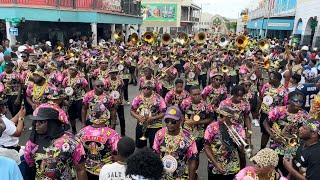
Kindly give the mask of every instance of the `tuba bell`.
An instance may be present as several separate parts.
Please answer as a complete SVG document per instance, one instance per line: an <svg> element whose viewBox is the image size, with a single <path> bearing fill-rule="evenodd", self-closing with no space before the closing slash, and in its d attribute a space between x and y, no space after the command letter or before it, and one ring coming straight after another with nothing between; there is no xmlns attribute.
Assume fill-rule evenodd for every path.
<svg viewBox="0 0 320 180"><path fill-rule="evenodd" d="M196 44L204 44L206 40L206 36L205 32L200 32L196 34L194 39L196 39L194 40L198 43Z"/></svg>
<svg viewBox="0 0 320 180"><path fill-rule="evenodd" d="M269 44L267 40L261 40L258 42L258 46L261 51L267 51L269 48Z"/></svg>
<svg viewBox="0 0 320 180"><path fill-rule="evenodd" d="M241 35L237 37L235 41L235 44L237 48L241 49L245 49L248 44L249 41L247 36Z"/></svg>
<svg viewBox="0 0 320 180"><path fill-rule="evenodd" d="M183 46L189 43L189 39L187 34L183 32L178 32L178 36L176 40L176 42L182 46Z"/></svg>
<svg viewBox="0 0 320 180"><path fill-rule="evenodd" d="M120 42L118 41L122 41L124 36L123 36L122 32L117 32L113 33L113 37L116 41Z"/></svg>
<svg viewBox="0 0 320 180"><path fill-rule="evenodd" d="M144 33L143 36L143 40L148 43L150 44L154 43L155 39L155 37L153 33L153 32L148 31Z"/></svg>
<svg viewBox="0 0 320 180"><path fill-rule="evenodd" d="M170 34L166 33L162 35L161 40L162 44L165 45L169 45L171 41L171 37Z"/></svg>
<svg viewBox="0 0 320 180"><path fill-rule="evenodd" d="M222 66L221 71L224 73L228 73L229 71L229 70L228 66Z"/></svg>
<svg viewBox="0 0 320 180"><path fill-rule="evenodd" d="M229 41L229 39L225 36L224 36L220 38L219 45L220 47L224 47L228 45Z"/></svg>

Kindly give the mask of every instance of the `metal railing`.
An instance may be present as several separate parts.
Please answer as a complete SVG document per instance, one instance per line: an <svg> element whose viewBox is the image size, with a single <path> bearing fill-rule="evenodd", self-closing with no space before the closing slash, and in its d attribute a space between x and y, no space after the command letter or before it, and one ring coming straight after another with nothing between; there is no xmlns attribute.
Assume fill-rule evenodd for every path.
<svg viewBox="0 0 320 180"><path fill-rule="evenodd" d="M140 2L135 0L0 0L0 6L4 6L9 7L12 5L17 6L29 7L61 9L86 10L98 11L104 13L116 13L127 14L137 16L141 16Z"/></svg>

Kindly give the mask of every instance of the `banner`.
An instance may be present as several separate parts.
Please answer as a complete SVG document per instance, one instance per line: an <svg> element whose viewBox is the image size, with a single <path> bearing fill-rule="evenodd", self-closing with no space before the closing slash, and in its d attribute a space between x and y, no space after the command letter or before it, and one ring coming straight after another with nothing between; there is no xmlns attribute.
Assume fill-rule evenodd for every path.
<svg viewBox="0 0 320 180"><path fill-rule="evenodd" d="M297 3L297 0L275 0L275 15L278 15L287 13L291 13L295 11Z"/></svg>
<svg viewBox="0 0 320 180"><path fill-rule="evenodd" d="M111 11L117 12L121 12L121 0L102 0L102 8L100 9Z"/></svg>
<svg viewBox="0 0 320 180"><path fill-rule="evenodd" d="M142 4L142 8L143 20L146 21L151 21L170 22L176 22L177 20L177 4L165 4L149 3L145 3L147 4Z"/></svg>

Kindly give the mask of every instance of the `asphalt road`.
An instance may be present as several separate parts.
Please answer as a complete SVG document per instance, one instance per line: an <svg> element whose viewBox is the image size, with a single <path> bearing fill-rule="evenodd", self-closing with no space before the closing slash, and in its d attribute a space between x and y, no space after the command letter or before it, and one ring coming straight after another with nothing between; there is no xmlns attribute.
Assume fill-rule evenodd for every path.
<svg viewBox="0 0 320 180"><path fill-rule="evenodd" d="M126 135L134 139L135 139L135 131L136 121L130 114L130 105L126 105L125 108L126 131ZM199 179L203 179L203 180L207 179L207 158L204 152L202 152L200 156L200 163L198 171ZM253 153L260 149L260 140L261 134L259 128L260 127L254 127L253 125L253 129L252 142L254 146ZM20 136L20 140L19 144L24 146L29 137L30 133L29 127L31 127L31 123L30 120L26 119L25 122L25 130L21 137ZM137 86L135 86L129 85L129 101L133 101L132 100L136 95L138 95L138 90ZM81 127L79 121L77 124L77 130L79 131ZM116 129L120 134L120 125L118 125ZM247 162L248 164L248 159Z"/></svg>

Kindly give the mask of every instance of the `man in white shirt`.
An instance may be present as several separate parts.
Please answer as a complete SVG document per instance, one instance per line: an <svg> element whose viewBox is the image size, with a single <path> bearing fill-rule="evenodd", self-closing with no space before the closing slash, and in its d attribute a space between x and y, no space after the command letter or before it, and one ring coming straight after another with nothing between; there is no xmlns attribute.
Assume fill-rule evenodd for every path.
<svg viewBox="0 0 320 180"><path fill-rule="evenodd" d="M125 173L126 171L126 161L128 157L134 153L135 149L135 141L130 138L125 136L120 139L117 145L117 149L118 153L115 158L116 162L111 164L104 165L100 171L99 180L129 180L132 178L126 177Z"/></svg>
<svg viewBox="0 0 320 180"><path fill-rule="evenodd" d="M18 147L19 137L21 136L23 129L23 123L26 112L26 111L23 106L18 113L11 120L7 118L4 114L8 114L5 105L5 100L1 99L3 100L0 100L0 121L2 121L5 126L5 130L4 131L0 137L0 147L11 149L15 149L15 150L19 151L20 148Z"/></svg>
<svg viewBox="0 0 320 180"><path fill-rule="evenodd" d="M0 62L4 61L4 56L3 52L4 52L3 46L0 45Z"/></svg>

